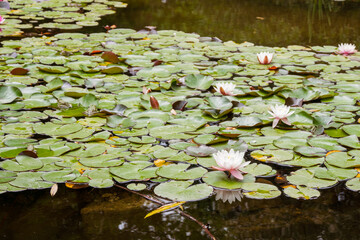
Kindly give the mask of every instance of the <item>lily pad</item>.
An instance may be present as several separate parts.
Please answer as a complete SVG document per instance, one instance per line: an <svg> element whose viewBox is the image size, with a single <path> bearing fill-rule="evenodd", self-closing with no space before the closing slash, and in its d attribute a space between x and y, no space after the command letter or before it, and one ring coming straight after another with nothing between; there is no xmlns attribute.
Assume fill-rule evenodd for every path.
<svg viewBox="0 0 360 240"><path fill-rule="evenodd" d="M217 188L228 189L232 190L235 189L240 189L246 183L251 183L255 182L255 177L252 175L248 174L244 175L244 180L240 181L232 177L229 177L225 172L219 171L213 171L205 174L202 179L204 182L212 186Z"/></svg>
<svg viewBox="0 0 360 240"><path fill-rule="evenodd" d="M185 180L196 179L202 177L207 171L207 170L201 167L191 168L189 170L190 164L184 164L178 163L180 164L172 164L165 166L160 167L156 172L157 175L161 177L177 180Z"/></svg>
<svg viewBox="0 0 360 240"><path fill-rule="evenodd" d="M155 187L154 192L158 196L170 199L174 201L197 201L206 198L212 194L213 188L204 183L202 184L198 184L192 185L194 181L172 181L168 182L162 183Z"/></svg>

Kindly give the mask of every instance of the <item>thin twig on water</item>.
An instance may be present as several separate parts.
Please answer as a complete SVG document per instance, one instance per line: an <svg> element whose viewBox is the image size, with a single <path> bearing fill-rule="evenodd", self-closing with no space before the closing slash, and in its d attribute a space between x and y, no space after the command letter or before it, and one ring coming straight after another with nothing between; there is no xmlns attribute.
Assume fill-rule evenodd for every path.
<svg viewBox="0 0 360 240"><path fill-rule="evenodd" d="M178 213L183 216L199 224L206 233L212 240L216 240L216 239L212 233L211 233L206 225L198 220L194 217L183 211L179 210L177 210ZM156 199L149 195L142 194L138 192L131 190L123 186L116 184L114 185L119 188L135 194L140 196L148 200L160 205L164 205L165 203L157 199Z"/></svg>

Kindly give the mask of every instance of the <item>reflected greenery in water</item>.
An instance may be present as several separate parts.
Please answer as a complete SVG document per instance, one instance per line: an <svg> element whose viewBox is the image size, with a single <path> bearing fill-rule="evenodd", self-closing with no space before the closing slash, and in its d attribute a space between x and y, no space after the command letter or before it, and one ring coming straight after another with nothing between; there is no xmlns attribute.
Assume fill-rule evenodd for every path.
<svg viewBox="0 0 360 240"><path fill-rule="evenodd" d="M248 41L256 44L270 46L285 46L294 44L307 45L336 45L341 42L350 42L360 44L359 24L360 20L360 1L352 1L309 0L305 1L301 0L282 1L276 0L245 0L241 1L235 0L224 1L212 0L169 0L164 3L159 0L132 0L126 10L119 9L116 15L106 16L103 26L109 23L122 27L128 27L140 29L147 25L158 26L158 29L175 29L187 32L196 32L203 36L216 36L224 40L233 40L239 42Z"/></svg>

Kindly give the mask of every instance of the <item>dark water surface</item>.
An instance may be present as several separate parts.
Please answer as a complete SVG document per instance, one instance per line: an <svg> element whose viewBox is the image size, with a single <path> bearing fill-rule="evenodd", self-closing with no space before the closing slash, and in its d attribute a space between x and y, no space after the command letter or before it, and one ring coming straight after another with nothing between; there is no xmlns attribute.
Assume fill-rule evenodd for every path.
<svg viewBox="0 0 360 240"><path fill-rule="evenodd" d="M2 194L0 200L0 239L22 240L26 239L30 240L61 239L67 240L90 239L207 239L199 226L194 222L171 211L144 219L146 214L158 206L138 196L119 189L88 189L74 190L61 187L55 197L50 197L49 190L33 191ZM349 191L339 192L340 187L325 191L318 200L301 201L288 198L283 196L272 200L260 200L244 199L231 204L220 201L214 201L214 197L200 202L186 203L184 210L209 226L214 235L219 239L293 239L307 240L360 239L358 232L360 221L360 195Z"/></svg>
<svg viewBox="0 0 360 240"><path fill-rule="evenodd" d="M231 40L238 42L250 41L258 45L274 46L303 45L337 45L342 42L353 43L360 46L360 1L299 0L165 0L127 0L128 7L124 9L119 9L116 15L108 15L101 21L102 26L108 24L115 24L119 27L124 27L136 29L140 29L147 25L156 26L160 29L167 29L198 33L203 36L216 36L226 41Z"/></svg>

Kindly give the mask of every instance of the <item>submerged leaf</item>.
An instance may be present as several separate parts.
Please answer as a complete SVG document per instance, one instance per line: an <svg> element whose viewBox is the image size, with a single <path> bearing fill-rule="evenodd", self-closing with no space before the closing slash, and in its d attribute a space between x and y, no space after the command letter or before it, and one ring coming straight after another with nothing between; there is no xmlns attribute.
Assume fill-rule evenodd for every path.
<svg viewBox="0 0 360 240"><path fill-rule="evenodd" d="M165 205L162 206L152 211L145 216L144 219L151 216L164 211L172 209L178 207L186 202L187 201L182 201L180 202L176 202Z"/></svg>

